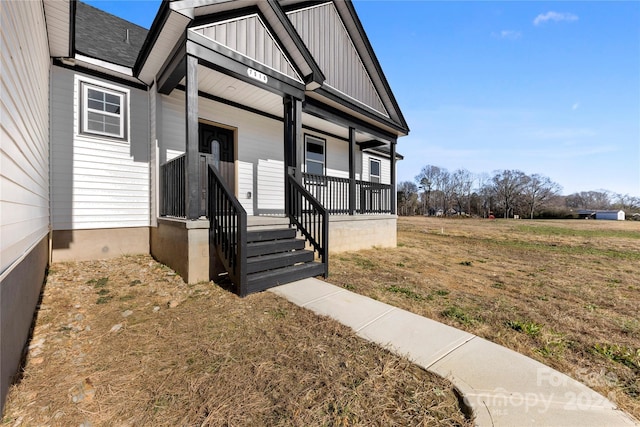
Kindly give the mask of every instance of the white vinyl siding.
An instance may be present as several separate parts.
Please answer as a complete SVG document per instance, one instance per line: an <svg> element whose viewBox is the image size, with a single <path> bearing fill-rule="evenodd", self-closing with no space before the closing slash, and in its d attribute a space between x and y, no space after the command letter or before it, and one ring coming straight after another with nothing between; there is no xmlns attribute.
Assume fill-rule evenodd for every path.
<svg viewBox="0 0 640 427"><path fill-rule="evenodd" d="M199 118L220 125L236 129L236 180L234 190L240 202L250 215L272 214L284 211L284 161L283 122L239 109L211 100L199 98ZM175 90L171 95L159 95L161 100L158 109L162 116L157 118L159 157L161 164L183 153L185 148L185 131L184 92ZM304 129L305 134L324 142L324 171L327 176L349 178L349 146L347 141ZM356 179L369 179L369 155L356 148ZM389 161L381 157L381 182L389 183ZM300 149L304 153L304 137ZM366 175L363 174L363 165L366 165ZM251 197L246 196L250 191Z"/></svg>
<svg viewBox="0 0 640 427"><path fill-rule="evenodd" d="M363 153L362 167L363 167L363 181L376 182L371 180L370 165L370 160L373 159L380 161L380 183L389 185L391 183L390 174L390 163L389 159L384 158L380 156L376 156L368 153Z"/></svg>
<svg viewBox="0 0 640 427"><path fill-rule="evenodd" d="M236 181L234 190L240 202L250 215L284 212L284 150L283 133L284 126L282 122L203 98L199 99L199 117L212 123L236 129ZM162 117L157 119L161 130L159 143L161 164L179 153L183 153L185 148L185 134L184 91L175 91L170 95L162 95ZM251 199L247 198L247 192L251 192Z"/></svg>
<svg viewBox="0 0 640 427"><path fill-rule="evenodd" d="M246 162L238 161L238 198L241 204L242 204L248 215L253 215L253 199L256 195L254 190L253 183L254 176L253 171L254 169L253 164ZM247 193L251 193L249 198Z"/></svg>
<svg viewBox="0 0 640 427"><path fill-rule="evenodd" d="M142 90L117 86L110 83L53 66L52 81L52 154L51 158L52 176L52 220L54 230L141 227L150 225L150 207L151 203L149 165L150 160L148 94ZM81 122L81 82L85 82L128 94L130 106L129 135L126 141L95 135L85 135L80 132Z"/></svg>
<svg viewBox="0 0 640 427"><path fill-rule="evenodd" d="M49 233L49 73L50 65L49 50L42 2L29 2L3 1L0 28L2 43L1 57L2 65L0 97L0 231L0 275L7 273L15 262L28 252Z"/></svg>

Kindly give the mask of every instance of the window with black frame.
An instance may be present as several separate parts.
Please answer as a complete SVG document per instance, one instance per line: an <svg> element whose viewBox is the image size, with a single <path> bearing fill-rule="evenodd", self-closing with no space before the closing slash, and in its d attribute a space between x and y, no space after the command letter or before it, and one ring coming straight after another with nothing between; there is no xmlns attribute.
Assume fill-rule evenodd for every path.
<svg viewBox="0 0 640 427"><path fill-rule="evenodd" d="M370 161L370 182L375 183L380 183L381 181L381 165L380 160L371 158Z"/></svg>
<svg viewBox="0 0 640 427"><path fill-rule="evenodd" d="M326 140L309 135L305 135L305 172L308 174L325 176L325 152Z"/></svg>

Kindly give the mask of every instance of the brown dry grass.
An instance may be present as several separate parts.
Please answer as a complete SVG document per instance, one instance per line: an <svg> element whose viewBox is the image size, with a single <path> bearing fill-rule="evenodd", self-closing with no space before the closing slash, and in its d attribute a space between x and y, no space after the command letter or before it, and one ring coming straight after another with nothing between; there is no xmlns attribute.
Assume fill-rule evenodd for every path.
<svg viewBox="0 0 640 427"><path fill-rule="evenodd" d="M329 281L385 302L465 330L515 350L560 370L611 398L623 409L640 419L640 248L640 223L631 221L534 221L455 219L413 217L398 219L398 249L379 249L334 255L331 260Z"/></svg>
<svg viewBox="0 0 640 427"><path fill-rule="evenodd" d="M461 412L450 384L385 351L355 336L348 328L293 305L268 292L241 299L211 283L186 286L179 277L147 256L106 261L53 264L37 319L23 378L10 391L3 420L4 425L217 425L224 426L273 425L470 425Z"/></svg>

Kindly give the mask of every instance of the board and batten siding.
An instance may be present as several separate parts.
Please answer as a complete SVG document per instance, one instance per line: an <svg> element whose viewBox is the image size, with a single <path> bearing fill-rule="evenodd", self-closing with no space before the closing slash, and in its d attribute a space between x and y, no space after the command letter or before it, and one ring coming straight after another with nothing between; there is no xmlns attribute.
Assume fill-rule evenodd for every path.
<svg viewBox="0 0 640 427"><path fill-rule="evenodd" d="M288 12L287 16L326 77L326 84L343 93L362 104L383 115L388 117L387 111L356 48L351 39L333 2L326 3Z"/></svg>
<svg viewBox="0 0 640 427"><path fill-rule="evenodd" d="M4 274L14 263L49 233L49 74L50 65L49 50L42 2L3 2L1 6L2 68L1 79L0 102L0 236L0 276Z"/></svg>
<svg viewBox="0 0 640 427"><path fill-rule="evenodd" d="M52 201L52 224L54 230L68 230L140 227L150 226L150 200L149 97L146 91L114 84L105 80L87 76L74 71L54 66L52 70L52 129L51 133ZM127 137L123 140L83 135L79 132L80 102L80 82L88 82L127 94Z"/></svg>
<svg viewBox="0 0 640 427"><path fill-rule="evenodd" d="M190 30L198 33L251 59L295 80L302 82L302 80L295 70L278 44L269 31L260 17L256 14L218 23L209 24Z"/></svg>

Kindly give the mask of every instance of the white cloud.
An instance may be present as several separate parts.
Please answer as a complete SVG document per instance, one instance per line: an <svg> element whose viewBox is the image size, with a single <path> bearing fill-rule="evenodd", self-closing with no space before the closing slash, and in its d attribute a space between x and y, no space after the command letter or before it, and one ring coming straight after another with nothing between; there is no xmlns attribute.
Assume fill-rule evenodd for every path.
<svg viewBox="0 0 640 427"><path fill-rule="evenodd" d="M533 24L537 26L548 21L557 21L555 22L565 21L570 22L579 20L578 16L571 13L563 13L552 11L550 11L544 14L540 14L533 20Z"/></svg>
<svg viewBox="0 0 640 427"><path fill-rule="evenodd" d="M574 110L574 111L578 109L580 106L579 102L577 102L572 105L572 110Z"/></svg>
<svg viewBox="0 0 640 427"><path fill-rule="evenodd" d="M509 30L503 30L498 33L492 33L493 37L502 39L515 40L519 39L522 35L523 34L519 31Z"/></svg>

